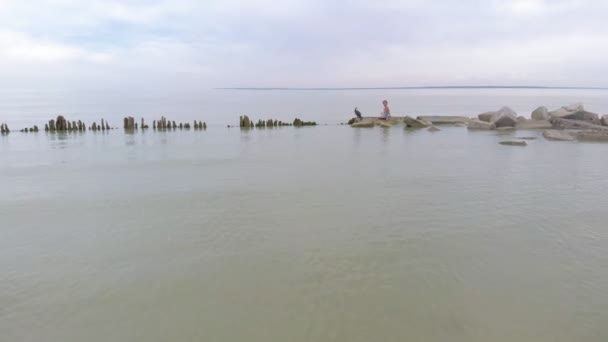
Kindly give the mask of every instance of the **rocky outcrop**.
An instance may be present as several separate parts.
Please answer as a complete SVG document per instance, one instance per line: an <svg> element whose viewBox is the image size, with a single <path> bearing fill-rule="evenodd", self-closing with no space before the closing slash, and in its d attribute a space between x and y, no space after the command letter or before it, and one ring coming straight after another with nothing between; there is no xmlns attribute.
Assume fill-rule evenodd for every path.
<svg viewBox="0 0 608 342"><path fill-rule="evenodd" d="M365 118L367 119L363 119L352 124L351 123L351 127L358 128L369 128L374 127L375 124L373 119L369 118Z"/></svg>
<svg viewBox="0 0 608 342"><path fill-rule="evenodd" d="M527 120L518 120L515 127L518 129L529 129L531 130L536 129L548 129L553 128L553 125L547 120L531 120L525 119Z"/></svg>
<svg viewBox="0 0 608 342"><path fill-rule="evenodd" d="M555 111L549 112L550 119L567 119L574 120L589 121L595 124L601 124L601 122L598 114L586 111L582 103L579 103L563 107Z"/></svg>
<svg viewBox="0 0 608 342"><path fill-rule="evenodd" d="M565 131L561 130L547 130L543 132L543 136L548 140L557 141L574 141L575 139L576 138L569 133Z"/></svg>
<svg viewBox="0 0 608 342"><path fill-rule="evenodd" d="M531 119L534 120L549 120L549 113L547 108L543 106L541 106L534 110L531 114Z"/></svg>
<svg viewBox="0 0 608 342"><path fill-rule="evenodd" d="M551 122L554 128L561 129L570 129L587 130L608 131L608 127L595 124L587 121L581 120L555 118L551 120Z"/></svg>
<svg viewBox="0 0 608 342"><path fill-rule="evenodd" d="M407 116L406 115L403 119L404 124L405 122L406 128L408 128L417 129L429 127L433 125L429 122L424 120L415 119L411 117Z"/></svg>
<svg viewBox="0 0 608 342"><path fill-rule="evenodd" d="M494 117L495 112L487 112L485 113L479 114L478 117L479 121L485 122L489 122L488 123L492 120L493 115Z"/></svg>
<svg viewBox="0 0 608 342"><path fill-rule="evenodd" d="M422 121L429 122L434 125L451 124L465 124L472 120L471 119L467 117L459 116L418 116L417 119Z"/></svg>
<svg viewBox="0 0 608 342"><path fill-rule="evenodd" d="M527 143L524 141L502 141L498 144L509 146L527 146Z"/></svg>
<svg viewBox="0 0 608 342"><path fill-rule="evenodd" d="M577 138L579 141L598 142L608 142L608 131L582 131L584 132L580 132L577 134Z"/></svg>
<svg viewBox="0 0 608 342"><path fill-rule="evenodd" d="M494 114L489 122L492 123L498 128L503 127L515 127L517 123L517 115L511 108L507 107L503 107Z"/></svg>
<svg viewBox="0 0 608 342"><path fill-rule="evenodd" d="M494 124L487 122L479 120L472 120L467 124L467 128L470 130L492 130L496 128Z"/></svg>
<svg viewBox="0 0 608 342"><path fill-rule="evenodd" d="M478 115L479 121L491 123L495 125L495 127L515 127L517 120L517 114L510 108L505 106L497 111L493 112L489 112L483 113Z"/></svg>

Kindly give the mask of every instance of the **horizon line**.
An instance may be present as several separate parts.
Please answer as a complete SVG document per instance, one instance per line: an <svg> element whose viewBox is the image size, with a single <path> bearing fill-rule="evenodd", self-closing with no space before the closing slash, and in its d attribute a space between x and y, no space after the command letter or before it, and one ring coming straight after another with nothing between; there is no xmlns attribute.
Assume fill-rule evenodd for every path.
<svg viewBox="0 0 608 342"><path fill-rule="evenodd" d="M257 90L261 91L284 90L295 90L375 90L412 90L435 89L542 89L585 90L608 90L608 87L591 87L569 86L528 86L506 85L485 85L461 86L458 85L454 86L409 86L387 87L220 87L212 88L212 90Z"/></svg>

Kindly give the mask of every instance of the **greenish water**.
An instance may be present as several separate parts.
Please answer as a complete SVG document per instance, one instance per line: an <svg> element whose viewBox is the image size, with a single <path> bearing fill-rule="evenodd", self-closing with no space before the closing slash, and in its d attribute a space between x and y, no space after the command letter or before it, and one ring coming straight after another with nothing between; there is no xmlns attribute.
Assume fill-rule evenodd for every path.
<svg viewBox="0 0 608 342"><path fill-rule="evenodd" d="M512 136L540 136L524 148L498 145L505 137L492 132L469 132L463 128L445 128L440 132L406 132L399 128L353 129L345 125L244 131L219 127L202 132L149 132L129 135L119 131L64 135L14 134L0 138L0 332L4 341L540 341L607 341L608 329L608 239L606 201L608 191L606 145L547 142L537 132L519 132Z"/></svg>

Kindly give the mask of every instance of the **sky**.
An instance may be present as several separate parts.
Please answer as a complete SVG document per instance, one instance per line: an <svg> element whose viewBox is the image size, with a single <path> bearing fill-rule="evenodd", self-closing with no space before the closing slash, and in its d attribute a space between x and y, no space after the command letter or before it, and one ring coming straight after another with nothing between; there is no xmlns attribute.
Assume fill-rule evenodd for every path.
<svg viewBox="0 0 608 342"><path fill-rule="evenodd" d="M229 0L209 1L179 0L0 0L0 89L138 89L145 88L181 90L207 89L217 87L381 87L447 85L523 85L608 87L608 24L608 0L355 0L348 1L328 0Z"/></svg>

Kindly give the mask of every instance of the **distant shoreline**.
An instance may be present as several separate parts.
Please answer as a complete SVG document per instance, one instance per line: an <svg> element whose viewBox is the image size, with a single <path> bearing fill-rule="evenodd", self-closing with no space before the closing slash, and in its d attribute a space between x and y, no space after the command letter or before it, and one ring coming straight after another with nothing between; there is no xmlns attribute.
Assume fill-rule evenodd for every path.
<svg viewBox="0 0 608 342"><path fill-rule="evenodd" d="M608 90L608 87L582 87L566 86L562 87L546 86L519 86L500 85L496 86L421 86L399 87L327 87L220 87L212 88L212 90L246 90L269 91L314 91L319 90L326 91L359 90L417 90L462 89L537 89L560 90Z"/></svg>

